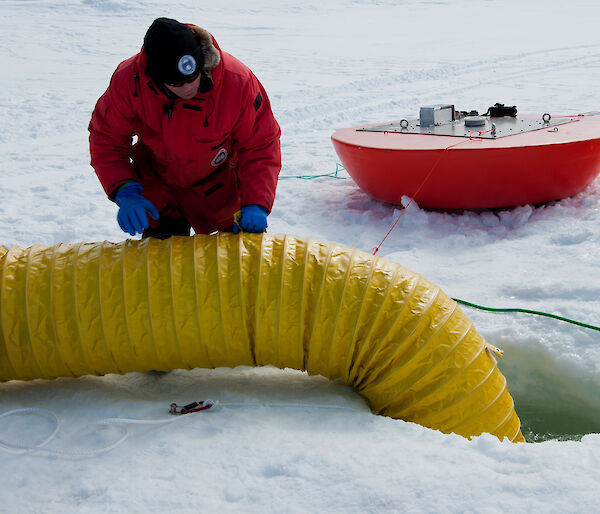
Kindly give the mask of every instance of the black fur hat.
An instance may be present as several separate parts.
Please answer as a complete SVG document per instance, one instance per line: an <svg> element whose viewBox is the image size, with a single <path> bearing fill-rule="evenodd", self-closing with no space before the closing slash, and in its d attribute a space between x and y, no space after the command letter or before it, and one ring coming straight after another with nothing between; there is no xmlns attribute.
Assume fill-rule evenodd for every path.
<svg viewBox="0 0 600 514"><path fill-rule="evenodd" d="M191 28L173 19L165 18L157 18L150 26L144 38L144 50L147 56L147 64L146 71L155 81L170 84L177 84L194 79L200 72L204 64L202 49Z"/></svg>

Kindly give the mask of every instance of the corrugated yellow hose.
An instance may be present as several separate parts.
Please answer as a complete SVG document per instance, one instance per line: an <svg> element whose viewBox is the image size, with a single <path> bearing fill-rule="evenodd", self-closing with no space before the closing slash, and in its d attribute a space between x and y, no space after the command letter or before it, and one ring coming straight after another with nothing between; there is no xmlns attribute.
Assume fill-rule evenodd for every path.
<svg viewBox="0 0 600 514"><path fill-rule="evenodd" d="M511 397L490 348L455 303L436 286L399 265L382 258L334 244L286 236L246 234L221 234L214 236L174 237L162 240L69 244L0 250L0 381L182 368L201 368L272 365L303 370L347 383L365 397L375 412L468 437L486 432L515 441L523 440Z"/></svg>

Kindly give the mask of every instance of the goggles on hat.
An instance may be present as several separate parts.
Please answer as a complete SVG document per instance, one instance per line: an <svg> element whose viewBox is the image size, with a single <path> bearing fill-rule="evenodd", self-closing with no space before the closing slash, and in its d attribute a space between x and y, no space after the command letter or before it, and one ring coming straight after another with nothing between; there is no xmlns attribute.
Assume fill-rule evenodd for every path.
<svg viewBox="0 0 600 514"><path fill-rule="evenodd" d="M200 70L192 75L180 81L176 82L165 82L166 85L173 87L180 87L186 84L195 80L200 74Z"/></svg>

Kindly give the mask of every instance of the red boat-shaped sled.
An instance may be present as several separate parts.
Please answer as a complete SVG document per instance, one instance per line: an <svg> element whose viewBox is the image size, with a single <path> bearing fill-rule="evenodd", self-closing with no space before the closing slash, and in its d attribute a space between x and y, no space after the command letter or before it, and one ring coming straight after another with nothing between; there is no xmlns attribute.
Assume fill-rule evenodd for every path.
<svg viewBox="0 0 600 514"><path fill-rule="evenodd" d="M456 112L452 104L421 107L420 118L342 129L333 134L332 141L344 167L362 190L375 199L400 205L402 196L412 197L422 208L446 210L492 208L542 203L571 196L585 189L600 172L600 116L582 115L567 117L552 117L548 115L516 115L516 108L496 104L483 116Z"/></svg>

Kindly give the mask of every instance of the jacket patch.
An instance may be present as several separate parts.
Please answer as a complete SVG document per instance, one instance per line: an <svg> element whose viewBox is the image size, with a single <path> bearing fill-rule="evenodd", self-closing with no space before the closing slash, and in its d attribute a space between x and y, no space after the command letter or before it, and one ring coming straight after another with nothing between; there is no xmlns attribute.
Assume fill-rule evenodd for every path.
<svg viewBox="0 0 600 514"><path fill-rule="evenodd" d="M211 165L215 167L221 165L227 158L227 151L225 148L221 148L214 157L211 162Z"/></svg>
<svg viewBox="0 0 600 514"><path fill-rule="evenodd" d="M258 110L262 103L262 97L260 93L259 91L253 103L255 110Z"/></svg>

